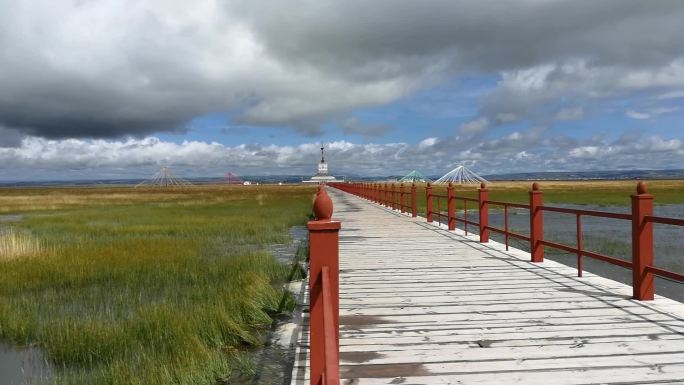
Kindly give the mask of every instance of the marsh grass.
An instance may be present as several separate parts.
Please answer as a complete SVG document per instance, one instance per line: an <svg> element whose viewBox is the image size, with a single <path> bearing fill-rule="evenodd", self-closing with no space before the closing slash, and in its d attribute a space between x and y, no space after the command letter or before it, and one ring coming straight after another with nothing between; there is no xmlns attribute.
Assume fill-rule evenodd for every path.
<svg viewBox="0 0 684 385"><path fill-rule="evenodd" d="M47 248L43 245L34 237L30 233L24 232L19 232L13 229L5 230L0 229L0 259L5 261L23 257L28 257L44 255Z"/></svg>
<svg viewBox="0 0 684 385"><path fill-rule="evenodd" d="M302 274L276 261L266 248L269 244L289 242L288 228L305 223L311 208L312 188L263 186L243 187L206 186L185 191L135 190L131 188L29 190L24 198L17 190L0 190L0 202L24 202L16 208L3 206L5 212L24 214L24 221L12 224L14 234L31 234L34 244L54 245L49 258L3 258L0 263L3 274L0 280L0 338L19 344L38 343L55 368L54 384L212 384L227 378L236 370L250 374L249 351L262 343L261 335L271 324L273 315L290 307L281 284L290 276ZM38 256L46 255L46 250L39 248L33 250Z"/></svg>

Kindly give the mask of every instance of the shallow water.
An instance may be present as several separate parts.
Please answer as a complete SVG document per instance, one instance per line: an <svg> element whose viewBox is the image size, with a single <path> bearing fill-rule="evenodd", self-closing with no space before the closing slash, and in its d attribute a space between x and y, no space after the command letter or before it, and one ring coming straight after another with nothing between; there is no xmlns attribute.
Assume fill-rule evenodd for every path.
<svg viewBox="0 0 684 385"><path fill-rule="evenodd" d="M292 322L298 322L292 316L284 315L274 321L271 330L264 334L264 346L252 352L257 370L255 376L242 376L238 374L230 378L229 383L241 385L271 385L289 383L289 378L294 360L294 350L274 343L274 339L278 337L276 330L281 325ZM24 349L16 348L0 343L0 385L33 385L45 383L52 375L51 367L39 348L33 347ZM291 264L299 248L308 236L308 230L303 226L295 226L289 232L292 243L272 245L268 247L276 259L283 263ZM0 222L21 220L21 218L0 218Z"/></svg>
<svg viewBox="0 0 684 385"><path fill-rule="evenodd" d="M631 260L631 221L582 216L583 249L626 260ZM655 256L655 266L684 274L684 227L662 225L656 224L654 228ZM575 247L577 242L576 223L575 215L549 212L544 212L544 235L547 240ZM584 270L621 282L631 285L631 271L624 268L590 258L583 257ZM684 284L656 277L656 293L684 303ZM514 209L509 212L509 230L529 236L529 210ZM654 207L654 215L678 218L684 218L684 205L663 205ZM546 251L546 258L571 266L577 267L576 255L557 251ZM630 207L614 207L583 205L553 205L560 207L623 213L630 213ZM490 225L504 229L504 217L502 211L492 211L490 215ZM512 247L529 251L529 243L512 238L508 241ZM468 211L469 220L480 221L476 210ZM503 242L504 236L492 233L492 239ZM459 222L458 227L463 230L463 225ZM475 226L470 226L469 230L476 230ZM462 212L456 216L462 217Z"/></svg>
<svg viewBox="0 0 684 385"><path fill-rule="evenodd" d="M264 346L254 351L253 356L256 367L256 374L252 377L237 376L230 378L229 383L239 385L274 385L289 384L294 360L294 341L282 343L279 339L284 339L289 336L279 334L280 329L287 324L300 324L301 305L298 304L298 308L291 314L278 316L274 321L270 331L264 335ZM308 229L303 226L291 227L289 233L293 243L282 245L274 245L270 247L272 253L281 263L292 264L299 247L303 245L308 238Z"/></svg>
<svg viewBox="0 0 684 385"><path fill-rule="evenodd" d="M0 343L0 385L12 385L41 384L51 377L51 369L47 361L39 348L33 347L22 349L14 348Z"/></svg>

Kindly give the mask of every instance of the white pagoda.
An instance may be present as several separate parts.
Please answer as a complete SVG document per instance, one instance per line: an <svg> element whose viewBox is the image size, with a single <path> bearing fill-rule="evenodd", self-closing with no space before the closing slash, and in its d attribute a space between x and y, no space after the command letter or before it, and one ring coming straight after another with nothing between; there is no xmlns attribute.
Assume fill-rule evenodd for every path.
<svg viewBox="0 0 684 385"><path fill-rule="evenodd" d="M318 165L318 171L316 175L307 180L303 180L303 183L322 183L335 182L339 181L335 176L329 175L328 165L325 160L324 155L324 147L321 147L321 159Z"/></svg>

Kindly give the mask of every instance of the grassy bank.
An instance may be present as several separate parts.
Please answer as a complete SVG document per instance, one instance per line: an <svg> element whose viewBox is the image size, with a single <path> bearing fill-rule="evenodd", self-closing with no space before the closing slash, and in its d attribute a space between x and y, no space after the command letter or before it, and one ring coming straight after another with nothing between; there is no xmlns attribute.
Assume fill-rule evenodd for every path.
<svg viewBox="0 0 684 385"><path fill-rule="evenodd" d="M311 209L313 189L309 187L241 186L205 186L180 191L138 190L130 188L18 189L0 189L0 209L3 213L23 215L20 221L2 224L0 244L17 250L0 256L0 337L20 344L39 343L57 370L55 384L211 384L228 377L234 369L249 370L249 360L243 352L260 343L259 332L270 325L272 314L277 311L284 294L279 285L287 276L289 268L277 262L265 249L265 245L288 242L287 230L292 226L304 224Z"/></svg>

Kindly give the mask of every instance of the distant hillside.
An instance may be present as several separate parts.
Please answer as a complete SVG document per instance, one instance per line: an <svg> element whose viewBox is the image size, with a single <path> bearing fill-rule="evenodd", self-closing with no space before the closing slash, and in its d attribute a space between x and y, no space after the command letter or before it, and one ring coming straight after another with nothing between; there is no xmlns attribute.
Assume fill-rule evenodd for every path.
<svg viewBox="0 0 684 385"><path fill-rule="evenodd" d="M633 170L611 171L563 172L510 173L506 174L484 175L486 179L494 181L513 180L619 180L642 179L684 179L684 169L676 170ZM107 180L65 180L43 181L0 181L0 186L82 186L105 185L135 185L146 179L109 179ZM255 183L300 183L304 177L299 175L275 175L263 176L240 176L243 180ZM348 180L360 181L397 180L403 176L400 175L383 176L348 176ZM195 184L225 183L225 177L186 177L185 179ZM434 181L442 175L427 176Z"/></svg>
<svg viewBox="0 0 684 385"><path fill-rule="evenodd" d="M609 171L594 171L572 172L548 172L526 173L517 173L490 175L484 177L489 180L597 180L619 180L642 179L684 179L684 169L676 170L631 170Z"/></svg>

